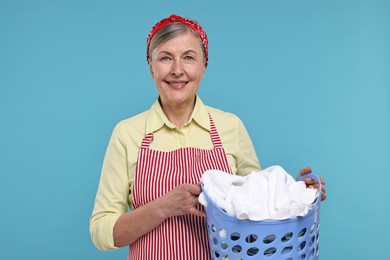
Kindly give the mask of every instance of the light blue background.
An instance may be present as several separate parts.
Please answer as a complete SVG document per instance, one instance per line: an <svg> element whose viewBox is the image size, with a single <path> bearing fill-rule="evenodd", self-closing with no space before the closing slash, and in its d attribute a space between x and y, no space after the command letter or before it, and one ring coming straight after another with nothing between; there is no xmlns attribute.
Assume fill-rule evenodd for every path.
<svg viewBox="0 0 390 260"><path fill-rule="evenodd" d="M252 138L263 167L279 164L294 175L304 166L311 165L314 172L326 178L328 199L321 206L321 259L390 259L388 245L390 228L387 214L389 210L390 114L390 2L385 0L269 0L247 1L56 1L0 0L0 259L126 259L127 248L112 252L99 252L89 238L89 222L105 150L114 125L120 120L134 115L149 108L157 96L145 59L145 39L153 24L173 12L198 20L208 32L210 44L210 63L199 93L205 103L237 114L242 118Z"/></svg>

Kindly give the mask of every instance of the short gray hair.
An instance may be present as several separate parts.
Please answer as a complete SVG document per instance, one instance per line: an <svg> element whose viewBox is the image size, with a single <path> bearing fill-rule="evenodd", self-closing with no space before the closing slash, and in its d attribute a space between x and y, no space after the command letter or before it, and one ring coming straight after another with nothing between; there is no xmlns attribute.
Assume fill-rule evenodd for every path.
<svg viewBox="0 0 390 260"><path fill-rule="evenodd" d="M184 24L180 22L174 22L170 24L169 24L158 31L153 37L150 42L148 53L149 53L148 60L151 61L152 51L160 45L168 41L169 40L181 35L184 34L189 31L199 39L199 43L200 43L203 55L204 63L206 60L206 56L204 46L201 39L198 34L189 27Z"/></svg>

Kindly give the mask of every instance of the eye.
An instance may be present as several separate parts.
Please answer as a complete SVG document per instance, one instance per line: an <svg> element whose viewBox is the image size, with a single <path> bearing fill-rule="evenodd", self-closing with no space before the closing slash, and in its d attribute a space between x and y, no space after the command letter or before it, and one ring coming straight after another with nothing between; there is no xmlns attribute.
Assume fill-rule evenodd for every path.
<svg viewBox="0 0 390 260"><path fill-rule="evenodd" d="M171 57L167 56L163 56L159 59L162 61L170 61L171 59Z"/></svg>
<svg viewBox="0 0 390 260"><path fill-rule="evenodd" d="M195 58L194 57L190 55L187 55L183 58L186 60L194 60Z"/></svg>

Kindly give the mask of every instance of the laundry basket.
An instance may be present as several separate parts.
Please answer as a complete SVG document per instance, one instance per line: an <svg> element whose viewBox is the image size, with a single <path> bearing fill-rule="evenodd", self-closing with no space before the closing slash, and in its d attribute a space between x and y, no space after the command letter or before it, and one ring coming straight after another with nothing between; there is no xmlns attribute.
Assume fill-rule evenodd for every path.
<svg viewBox="0 0 390 260"><path fill-rule="evenodd" d="M209 242L212 259L233 260L255 259L280 260L317 260L319 255L320 204L321 196L320 191L307 215L300 217L296 217L285 220L266 220L262 221L240 220L228 215L215 204L210 198L207 193L203 190L204 196L207 202L206 213L206 218ZM298 181L308 177L316 180L321 186L320 179L314 174L311 173L297 179Z"/></svg>

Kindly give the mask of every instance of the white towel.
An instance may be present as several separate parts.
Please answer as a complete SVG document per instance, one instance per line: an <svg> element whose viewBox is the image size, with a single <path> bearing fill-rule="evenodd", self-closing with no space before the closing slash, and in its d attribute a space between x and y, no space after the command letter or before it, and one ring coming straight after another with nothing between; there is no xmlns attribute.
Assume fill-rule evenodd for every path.
<svg viewBox="0 0 390 260"><path fill-rule="evenodd" d="M226 211L230 215L235 215L234 211L233 206L231 202L232 198L231 197L234 193L237 187L241 186L242 184L246 182L246 177L237 176L224 172L216 170L210 170L206 171L202 177L203 188L209 195L218 206ZM207 204L202 192L199 197L199 202L203 205L207 207Z"/></svg>
<svg viewBox="0 0 390 260"><path fill-rule="evenodd" d="M293 177L286 172L281 166L272 166L260 172L250 174L243 177L229 174L219 171L214 170L206 171L202 178L203 187L215 203L228 214L239 219L261 220L272 219L286 219L297 216L302 216L306 215L316 197L317 190L307 188L303 181L296 182ZM199 202L207 207L202 192L199 197Z"/></svg>

